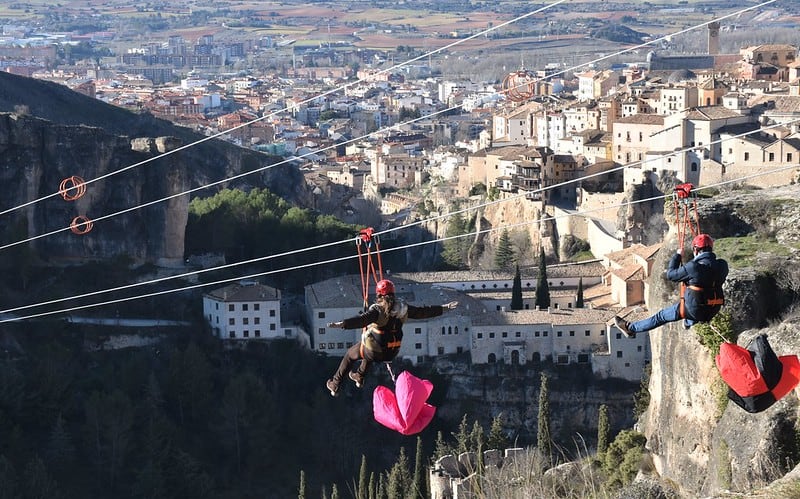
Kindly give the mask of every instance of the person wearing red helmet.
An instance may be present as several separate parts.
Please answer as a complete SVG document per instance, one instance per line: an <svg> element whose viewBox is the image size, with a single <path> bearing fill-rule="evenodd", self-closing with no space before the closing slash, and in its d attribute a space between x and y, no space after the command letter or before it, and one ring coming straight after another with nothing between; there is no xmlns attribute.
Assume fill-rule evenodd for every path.
<svg viewBox="0 0 800 499"><path fill-rule="evenodd" d="M385 362L393 360L399 352L403 336L402 327L407 319L424 319L439 316L445 311L457 308L458 302L454 301L441 305L419 307L407 304L404 300L395 296L395 284L386 278L376 283L376 301L362 314L339 321L328 323L327 327L347 329L363 328L362 338L347 350L332 378L325 383L332 396L336 396L342 379L347 374L359 389L363 384L363 380L372 362ZM361 360L357 370L351 370L352 363Z"/></svg>
<svg viewBox="0 0 800 499"><path fill-rule="evenodd" d="M728 274L728 263L723 259L717 258L713 251L713 239L707 234L699 234L692 239L692 249L694 258L681 266L682 256L680 250L670 259L666 275L669 280L681 283L681 294L679 302L663 309L648 318L631 323L618 316L614 318L615 325L626 337L633 338L637 333L652 330L667 323L684 319L684 327L688 329L697 322L708 322L718 313L724 303L723 284Z"/></svg>

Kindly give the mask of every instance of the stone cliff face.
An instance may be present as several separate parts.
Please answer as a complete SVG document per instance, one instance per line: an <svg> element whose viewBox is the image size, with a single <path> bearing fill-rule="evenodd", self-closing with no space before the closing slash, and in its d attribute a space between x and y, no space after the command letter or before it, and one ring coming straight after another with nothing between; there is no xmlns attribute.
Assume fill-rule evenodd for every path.
<svg viewBox="0 0 800 499"><path fill-rule="evenodd" d="M656 473L678 489L684 497L710 496L725 490L747 493L781 476L799 460L796 440L798 408L797 389L768 410L758 414L748 414L733 403L723 404L719 395L726 391L717 371L710 352L698 342L693 330L687 331L678 323L651 332L652 368L649 387L651 403L637 425L645 435ZM759 255L751 268L733 268L726 286L727 309L733 313L736 331L740 333L738 344L746 346L756 334L767 334L771 345L778 355L800 354L800 317L789 306L796 293L796 269L800 259L797 252L790 249L787 256L776 257L767 253ZM747 193L722 194L701 202L701 227L717 238L748 234L757 225L768 222L770 236L785 243L796 241L800 187L792 187ZM658 307L672 303L677 297L677 287L665 279L662 272L651 277L651 303ZM655 264L655 268L664 268L676 245L673 230ZM781 209L774 213L762 210L765 199L780 200ZM766 326L768 320L773 323L766 329L746 329Z"/></svg>
<svg viewBox="0 0 800 499"><path fill-rule="evenodd" d="M567 454L586 453L586 448L576 449L576 443L582 439L588 448L593 448L596 442L599 407L604 404L609 407L609 418L616 430L633 425L633 395L639 388L638 383L628 383L618 380L599 380L594 378L589 367L585 365L555 366L549 361L522 366L490 365L471 365L467 362L456 362L446 359L437 359L435 369L441 379L434 379L434 385L443 387L447 403L441 404L438 410L440 417L457 422L466 413L470 420L478 419L486 429L496 415L501 414L504 427L517 441L518 445L535 444L538 426L538 401L542 371L549 377L548 385L551 434Z"/></svg>
<svg viewBox="0 0 800 499"><path fill-rule="evenodd" d="M184 139L171 137L135 138L107 133L102 128L74 125L62 125L27 115L1 113L0 121L0 176L6 191L0 206L13 211L0 222L0 232L8 243L51 232L55 234L34 240L29 244L41 255L54 261L96 259L127 255L136 261L166 264L182 260L184 234L189 196L183 195L142 208L135 207L270 164L272 158L216 141L218 146L191 147L171 153L184 144ZM226 185L266 186L291 199L305 185L298 173L286 165ZM73 202L54 195L62 180L75 174L87 181L101 179L86 186L86 194ZM74 217L81 215L95 221L93 229L85 235L77 235L66 229ZM26 234L11 233L11 228L18 224L23 219ZM20 209L13 209L30 201L47 197L41 201ZM211 195L215 190L208 189L192 195Z"/></svg>

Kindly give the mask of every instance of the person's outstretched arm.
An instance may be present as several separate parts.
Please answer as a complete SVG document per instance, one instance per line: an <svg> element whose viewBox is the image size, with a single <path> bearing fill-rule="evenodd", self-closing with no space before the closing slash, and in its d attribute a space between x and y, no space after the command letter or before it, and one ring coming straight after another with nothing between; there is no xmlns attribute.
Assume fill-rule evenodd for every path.
<svg viewBox="0 0 800 499"><path fill-rule="evenodd" d="M413 319L422 319L434 317L441 315L446 310L452 310L456 308L459 303L456 301L452 301L443 305L425 306L419 307L411 305L408 305L408 318Z"/></svg>
<svg viewBox="0 0 800 499"><path fill-rule="evenodd" d="M371 306L367 311L362 313L357 316L348 318L341 321L327 323L327 327L331 328L354 329L363 327L376 321L379 317L379 311L375 306Z"/></svg>

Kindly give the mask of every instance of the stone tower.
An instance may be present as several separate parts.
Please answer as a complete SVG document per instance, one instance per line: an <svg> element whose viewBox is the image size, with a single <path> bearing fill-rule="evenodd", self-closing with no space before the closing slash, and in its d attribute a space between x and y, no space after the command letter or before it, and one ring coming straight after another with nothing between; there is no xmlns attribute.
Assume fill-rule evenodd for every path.
<svg viewBox="0 0 800 499"><path fill-rule="evenodd" d="M720 22L712 22L708 24L708 55L719 55L719 38Z"/></svg>

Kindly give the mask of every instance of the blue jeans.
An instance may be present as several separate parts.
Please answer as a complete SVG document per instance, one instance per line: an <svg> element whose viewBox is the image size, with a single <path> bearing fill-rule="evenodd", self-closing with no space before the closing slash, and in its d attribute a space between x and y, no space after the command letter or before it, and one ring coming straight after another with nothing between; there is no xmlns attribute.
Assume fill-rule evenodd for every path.
<svg viewBox="0 0 800 499"><path fill-rule="evenodd" d="M633 332L643 332L651 330L670 322L674 322L680 320L679 309L679 302L669 307L662 309L655 314L645 319L639 321L633 322L628 325L628 329ZM685 319L684 322L687 328L698 322L690 319Z"/></svg>

